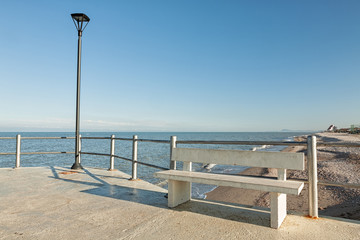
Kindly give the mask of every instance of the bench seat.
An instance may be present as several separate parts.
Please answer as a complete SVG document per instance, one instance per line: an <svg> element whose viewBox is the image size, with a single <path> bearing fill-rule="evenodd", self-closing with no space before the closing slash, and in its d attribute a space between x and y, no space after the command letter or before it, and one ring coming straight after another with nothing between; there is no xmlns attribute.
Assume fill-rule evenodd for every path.
<svg viewBox="0 0 360 240"><path fill-rule="evenodd" d="M207 184L219 186L226 186L247 189L257 190L270 193L270 226L273 228L279 228L287 214L286 207L286 200L287 194L299 195L304 186L304 182L294 181L286 181L286 169L297 170L304 170L304 153L274 152L261 152L234 150L204 149L190 148L180 148L172 147L171 160L173 164L172 170L168 170L154 173L155 177L168 180L168 207L172 208L191 200L191 183ZM197 172L192 172L192 162L206 164L211 163L216 164L231 165L277 169L277 179L273 179L264 177L258 177L235 175L231 175ZM183 170L176 170L176 161L183 162Z"/></svg>
<svg viewBox="0 0 360 240"><path fill-rule="evenodd" d="M304 182L292 181L284 181L273 179L235 175L229 175L208 173L198 172L182 171L174 170L168 170L155 173L155 177L171 180L179 181L194 182L204 184L214 185L219 186L225 186L257 190L268 192L272 192L288 194L299 195L304 186Z"/></svg>

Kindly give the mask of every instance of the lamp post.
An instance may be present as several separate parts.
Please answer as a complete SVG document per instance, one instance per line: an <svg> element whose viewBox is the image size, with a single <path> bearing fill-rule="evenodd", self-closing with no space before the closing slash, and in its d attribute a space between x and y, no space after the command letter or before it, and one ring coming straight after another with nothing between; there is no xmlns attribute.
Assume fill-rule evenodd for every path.
<svg viewBox="0 0 360 240"><path fill-rule="evenodd" d="M77 83L76 104L76 125L75 136L76 134L75 143L75 162L72 166L71 169L82 169L82 167L80 163L80 137L79 133L80 125L80 88L81 66L81 41L82 33L85 29L90 20L88 16L83 13L74 13L72 14L71 15L72 19L78 32L78 44L77 65Z"/></svg>

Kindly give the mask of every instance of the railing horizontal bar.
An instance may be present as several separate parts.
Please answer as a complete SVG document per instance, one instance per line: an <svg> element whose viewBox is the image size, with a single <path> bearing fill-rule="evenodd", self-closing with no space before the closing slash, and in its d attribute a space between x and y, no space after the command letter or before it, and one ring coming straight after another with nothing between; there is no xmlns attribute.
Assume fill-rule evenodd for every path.
<svg viewBox="0 0 360 240"><path fill-rule="evenodd" d="M120 140L129 141L133 141L133 139L131 138L113 138L116 140Z"/></svg>
<svg viewBox="0 0 360 240"><path fill-rule="evenodd" d="M318 181L317 183L318 185L331 186L339 187L352 188L360 188L360 184L343 183L330 182L326 181ZM303 181L304 183L308 183L308 180L306 179L294 178L290 178L286 180L290 180Z"/></svg>
<svg viewBox="0 0 360 240"><path fill-rule="evenodd" d="M181 141L177 141L177 144L209 144L232 145L273 145L294 146L306 146L308 142L285 141L214 141L192 140L185 140ZM317 146L349 147L360 147L360 143L344 142L340 143L332 142L317 142ZM22 137L22 139L75 139L75 137ZM170 143L170 141L166 140L142 139L137 139L137 141L143 142L166 143ZM81 137L81 139L112 139L109 137ZM0 137L0 140L16 139L16 137ZM117 140L133 141L131 138L114 138Z"/></svg>
<svg viewBox="0 0 360 240"><path fill-rule="evenodd" d="M360 188L360 184L343 183L328 182L318 182L318 185L333 186L338 187L353 188Z"/></svg>
<svg viewBox="0 0 360 240"><path fill-rule="evenodd" d="M344 142L340 143L332 142L317 142L317 146L324 146L341 147L360 147L360 144L358 143Z"/></svg>
<svg viewBox="0 0 360 240"><path fill-rule="evenodd" d="M287 178L286 180L301 181L308 184L309 180L308 182L308 179L298 178ZM278 179L276 177L273 178Z"/></svg>
<svg viewBox="0 0 360 240"><path fill-rule="evenodd" d="M81 137L81 139L111 139L111 137ZM131 141L134 139L130 138L115 138L113 139L118 140Z"/></svg>
<svg viewBox="0 0 360 240"><path fill-rule="evenodd" d="M146 142L161 143L170 143L170 141L168 140L159 140L145 139L137 139L136 141L142 142Z"/></svg>
<svg viewBox="0 0 360 240"><path fill-rule="evenodd" d="M132 159L130 159L123 157L115 155L110 155L108 156L112 156L116 158L122 159L128 161L130 161L131 163Z"/></svg>
<svg viewBox="0 0 360 240"><path fill-rule="evenodd" d="M194 140L190 141L177 141L177 144L209 144L230 145L275 145L294 146L307 146L307 142L287 141L234 141L211 141ZM323 146L344 147L360 147L360 144L358 143L345 142L341 143L329 142L317 142L318 147L319 146Z"/></svg>
<svg viewBox="0 0 360 240"><path fill-rule="evenodd" d="M21 155L30 155L45 154L75 154L75 152L21 152Z"/></svg>
<svg viewBox="0 0 360 240"><path fill-rule="evenodd" d="M331 186L339 187L352 188L360 188L360 184L342 183L331 182L323 181L318 181L318 185ZM289 178L286 180L293 181L301 181L307 184L310 182L306 179L300 178ZM257 176L245 174L241 174L240 176L257 177L264 177L262 176ZM276 177L266 177L272 179L276 179ZM233 174L228 174L231 175L235 175Z"/></svg>
<svg viewBox="0 0 360 240"><path fill-rule="evenodd" d="M81 139L111 139L111 137L81 137Z"/></svg>
<svg viewBox="0 0 360 240"><path fill-rule="evenodd" d="M169 170L171 169L167 168L155 165L142 162L137 161L133 161L136 163L150 167L151 167L163 170Z"/></svg>
<svg viewBox="0 0 360 240"><path fill-rule="evenodd" d="M118 158L128 161L132 161L132 160L127 158L115 155L100 153L84 152L80 152L80 154L93 155L103 156L112 157Z"/></svg>
<svg viewBox="0 0 360 240"><path fill-rule="evenodd" d="M21 137L22 141L24 139L75 139L75 137Z"/></svg>
<svg viewBox="0 0 360 240"><path fill-rule="evenodd" d="M133 162L132 159L130 159L123 157L115 155L105 154L99 153L83 152L79 152L82 154L93 155L106 156L110 156ZM169 168L166 168L159 166L147 163L136 161L134 162L140 164L147 166L160 169L163 170L169 170Z"/></svg>
<svg viewBox="0 0 360 240"><path fill-rule="evenodd" d="M279 145L306 146L307 144L307 142L302 142L286 141L282 142L274 141L205 141L199 140L201 141L195 140L191 140L193 141L178 141L175 143L180 144L210 144L229 145Z"/></svg>
<svg viewBox="0 0 360 240"><path fill-rule="evenodd" d="M109 154L98 153L88 152L82 152L81 150L80 154L92 155L107 156L112 156Z"/></svg>
<svg viewBox="0 0 360 240"><path fill-rule="evenodd" d="M16 155L16 153L0 153L0 155Z"/></svg>

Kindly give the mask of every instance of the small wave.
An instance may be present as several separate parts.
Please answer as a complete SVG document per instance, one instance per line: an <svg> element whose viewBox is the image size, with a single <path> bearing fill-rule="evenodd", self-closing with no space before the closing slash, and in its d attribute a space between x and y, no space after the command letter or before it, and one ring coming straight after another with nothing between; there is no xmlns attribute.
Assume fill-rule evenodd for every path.
<svg viewBox="0 0 360 240"><path fill-rule="evenodd" d="M202 194L200 196L204 198L202 199L206 199L207 195L206 194L213 191L214 190L219 186L213 186L213 188Z"/></svg>
<svg viewBox="0 0 360 240"><path fill-rule="evenodd" d="M261 150L262 149L266 149L271 147L271 145L263 145L260 147L254 147L250 150L252 151Z"/></svg>
<svg viewBox="0 0 360 240"><path fill-rule="evenodd" d="M194 183L192 186L192 196L193 198L206 199L206 194L212 191L218 187L218 186L211 185L199 184Z"/></svg>
<svg viewBox="0 0 360 240"><path fill-rule="evenodd" d="M290 137L289 137L285 139L284 140L284 141L289 142L290 141L294 141L294 138L298 136L292 136Z"/></svg>

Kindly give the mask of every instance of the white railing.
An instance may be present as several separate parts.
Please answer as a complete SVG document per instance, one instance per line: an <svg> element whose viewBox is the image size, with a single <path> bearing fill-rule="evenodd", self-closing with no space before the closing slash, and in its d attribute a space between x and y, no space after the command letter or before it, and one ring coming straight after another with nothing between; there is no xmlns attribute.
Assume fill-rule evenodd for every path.
<svg viewBox="0 0 360 240"><path fill-rule="evenodd" d="M308 179L288 179L291 180L299 180L303 181L309 185L309 215L312 217L318 217L318 194L317 186L321 185L352 188L360 188L360 184L338 183L321 181L320 183L317 179L317 147L320 146L347 147L355 147L359 148L360 144L354 143L317 142L315 136L309 136L307 140L302 142L288 141L206 141L194 140L178 141L176 136L171 136L170 140L140 139L135 135L131 138L116 138L114 134L109 137L80 137L81 140L85 139L102 140L110 140L110 153L108 154L103 153L87 152L81 151L81 143L80 146L80 154L110 157L109 167L109 171L114 170L114 163L115 159L120 159L132 162L132 175L131 180L137 180L137 165L139 164L163 170L176 169L176 162L171 160L172 149L177 147L180 144L205 144L228 145L264 145L297 146L303 146L307 147L307 157ZM148 142L165 144L169 144L170 158L169 160L170 168L147 163L139 161L137 157L138 153L138 142ZM16 153L0 153L0 155L16 155L15 162L15 168L20 168L20 155L41 154L76 154L72 152L63 151L59 152L21 152L21 139L75 139L75 137L22 137L18 135L15 137L0 137L0 140L9 139L16 139ZM115 141L132 141L132 159L121 156L115 155Z"/></svg>
<svg viewBox="0 0 360 240"><path fill-rule="evenodd" d="M29 155L42 154L40 155L47 154L75 154L75 152L68 152L64 151L58 152L21 152L21 140L28 139L75 139L75 137L22 137L19 134L15 136L17 137L0 137L0 140L7 140L16 139L16 152L14 153L4 152L0 152L0 155L16 155L15 162L15 168L19 168L20 166L20 159L21 155Z"/></svg>

